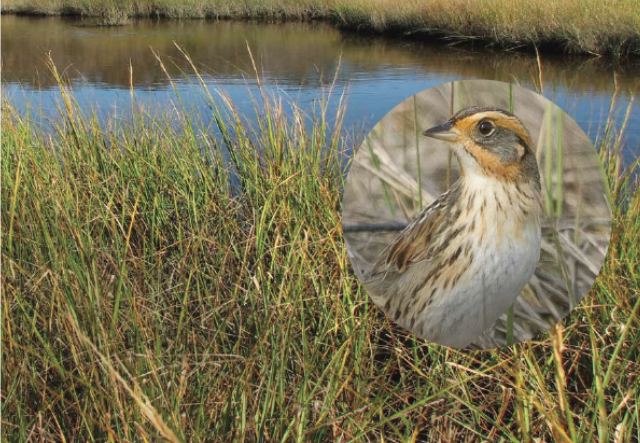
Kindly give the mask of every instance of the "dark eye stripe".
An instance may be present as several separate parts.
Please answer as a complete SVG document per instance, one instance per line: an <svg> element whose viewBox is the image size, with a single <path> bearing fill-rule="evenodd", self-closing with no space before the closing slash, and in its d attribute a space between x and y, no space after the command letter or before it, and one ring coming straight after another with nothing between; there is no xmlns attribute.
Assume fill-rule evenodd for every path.
<svg viewBox="0 0 640 443"><path fill-rule="evenodd" d="M517 139L519 144L523 147L529 146L527 144L520 135L516 134Z"/></svg>

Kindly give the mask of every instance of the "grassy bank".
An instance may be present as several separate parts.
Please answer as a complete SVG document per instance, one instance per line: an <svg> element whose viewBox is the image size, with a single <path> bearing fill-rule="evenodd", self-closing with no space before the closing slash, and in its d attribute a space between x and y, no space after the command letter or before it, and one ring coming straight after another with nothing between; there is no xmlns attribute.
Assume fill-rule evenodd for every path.
<svg viewBox="0 0 640 443"><path fill-rule="evenodd" d="M587 300L561 326L531 342L500 351L459 352L423 342L393 327L363 293L351 271L339 226L344 153L353 145L341 129L342 108L338 115L328 115L320 108L312 118L295 109L289 115L275 99L260 105L258 122L252 129L225 96L208 96L216 127L204 127L180 108L167 110L174 120L152 118L133 103L135 117L129 122L114 117L104 124L78 110L71 95L62 90L63 106L52 134L43 133L29 116L20 116L5 101L2 123L2 441L356 441L480 441L633 442L640 433L639 397L640 285L638 246L640 242L640 191L634 191L619 168L618 138L612 132L599 143L616 201L612 240L604 268Z"/></svg>
<svg viewBox="0 0 640 443"><path fill-rule="evenodd" d="M434 0L421 1L405 0L398 2L387 0L258 0L250 2L243 0L110 0L106 1L84 0L7 0L2 3L2 12L47 15L75 15L100 18L104 24L126 23L131 17L156 17L185 19L190 18L285 20L324 20L352 30L419 36L438 35L465 41L478 40L508 48L534 45L573 52L613 55L629 54L640 55L640 11L635 0L574 0L550 2L535 0L516 5L511 0L500 0L489 2L470 2Z"/></svg>

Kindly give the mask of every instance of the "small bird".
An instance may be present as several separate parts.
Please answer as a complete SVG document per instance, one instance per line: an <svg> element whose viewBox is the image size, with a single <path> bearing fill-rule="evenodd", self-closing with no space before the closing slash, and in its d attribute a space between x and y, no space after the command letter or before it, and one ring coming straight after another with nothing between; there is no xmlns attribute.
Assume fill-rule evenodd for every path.
<svg viewBox="0 0 640 443"><path fill-rule="evenodd" d="M542 202L540 178L529 132L519 118L501 108L473 106L459 111L443 124L428 129L423 135L448 142L459 160L461 175L448 191L441 195L401 232L395 240L380 255L364 285L371 297L393 321L417 335L435 343L456 348L467 348L512 305L534 273L540 255Z"/></svg>

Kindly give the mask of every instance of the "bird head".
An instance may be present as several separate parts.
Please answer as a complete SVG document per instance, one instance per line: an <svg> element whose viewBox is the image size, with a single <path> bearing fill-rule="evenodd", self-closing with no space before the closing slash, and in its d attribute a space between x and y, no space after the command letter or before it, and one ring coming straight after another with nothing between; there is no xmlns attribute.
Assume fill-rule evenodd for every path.
<svg viewBox="0 0 640 443"><path fill-rule="evenodd" d="M539 177L537 165L532 149L532 142L530 134L520 119L503 109L492 107L477 107L473 106L461 110L444 123L428 129L423 135L449 142L460 161L463 175L486 176L509 181L524 181L533 179L539 183Z"/></svg>

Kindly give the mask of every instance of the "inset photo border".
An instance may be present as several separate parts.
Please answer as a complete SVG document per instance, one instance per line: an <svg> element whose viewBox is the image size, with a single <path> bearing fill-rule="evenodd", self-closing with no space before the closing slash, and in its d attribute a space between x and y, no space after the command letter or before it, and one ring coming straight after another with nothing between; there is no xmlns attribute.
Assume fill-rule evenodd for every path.
<svg viewBox="0 0 640 443"><path fill-rule="evenodd" d="M535 92L512 84L486 80L467 80L443 84L424 91L400 103L373 128L355 154L347 176L342 207L344 235L351 264L370 297L394 322L422 338L455 348L490 349L519 343L541 334L568 315L584 299L603 265L611 234L611 203L609 188L599 155L586 134L561 108Z"/></svg>

